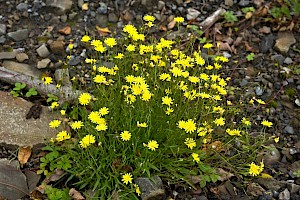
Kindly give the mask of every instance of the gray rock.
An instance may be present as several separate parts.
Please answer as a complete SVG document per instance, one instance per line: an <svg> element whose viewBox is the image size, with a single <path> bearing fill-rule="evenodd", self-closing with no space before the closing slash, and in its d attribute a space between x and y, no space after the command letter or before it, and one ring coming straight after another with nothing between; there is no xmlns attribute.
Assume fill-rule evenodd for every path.
<svg viewBox="0 0 300 200"><path fill-rule="evenodd" d="M96 22L98 26L103 27L107 27L108 17L107 15L100 14L96 14Z"/></svg>
<svg viewBox="0 0 300 200"><path fill-rule="evenodd" d="M250 1L249 3L249 0L240 0L238 4L240 4L238 5L244 7L249 5Z"/></svg>
<svg viewBox="0 0 300 200"><path fill-rule="evenodd" d="M290 200L290 193L288 189L286 189L280 193L279 196L279 200Z"/></svg>
<svg viewBox="0 0 300 200"><path fill-rule="evenodd" d="M271 178L269 179L263 178L258 178L256 181L261 185L267 189L270 190L277 191L284 187L286 187L286 183L283 181L279 181L275 179Z"/></svg>
<svg viewBox="0 0 300 200"><path fill-rule="evenodd" d="M108 14L108 22L114 22L112 23L118 22L118 18L116 14L112 12Z"/></svg>
<svg viewBox="0 0 300 200"><path fill-rule="evenodd" d="M21 98L16 98L12 97L10 93L6 92L0 91L0 105L1 109L0 116L0 142L10 145L25 146L34 146L40 144L44 144L45 140L56 136L57 131L49 127L49 122L59 116L53 113L52 113L44 106L42 106L42 112L39 119L26 119L26 114L30 108L33 104ZM17 197L12 199L18 199ZM3 193L0 194L3 196Z"/></svg>
<svg viewBox="0 0 300 200"><path fill-rule="evenodd" d="M271 60L277 62L281 65L283 64L285 58L283 58L285 57L279 54L276 54L271 56Z"/></svg>
<svg viewBox="0 0 300 200"><path fill-rule="evenodd" d="M26 3L21 3L19 4L18 4L16 8L17 10L22 12L27 11L28 7L28 4Z"/></svg>
<svg viewBox="0 0 300 200"><path fill-rule="evenodd" d="M287 186L287 187L292 195L293 194L294 194L299 192L300 190L300 186L296 184L292 183L288 183Z"/></svg>
<svg viewBox="0 0 300 200"><path fill-rule="evenodd" d="M293 61L290 57L286 57L284 61L285 64L289 64L288 65L293 63Z"/></svg>
<svg viewBox="0 0 300 200"><path fill-rule="evenodd" d="M165 6L165 2L163 1L158 1L158 7L157 5L158 10L162 10Z"/></svg>
<svg viewBox="0 0 300 200"><path fill-rule="evenodd" d="M50 53L48 49L45 44L43 44L36 50L39 56L43 58L45 58L49 56L50 54Z"/></svg>
<svg viewBox="0 0 300 200"><path fill-rule="evenodd" d="M10 161L5 159L1 159L0 162L0 182L6 184L1 184L0 187L0 193L2 198L5 199L20 199L30 193L27 185L26 177L22 172L19 165L18 161Z"/></svg>
<svg viewBox="0 0 300 200"><path fill-rule="evenodd" d="M247 85L248 83L249 82L245 79L242 79L241 83L240 84L241 87L243 87Z"/></svg>
<svg viewBox="0 0 300 200"><path fill-rule="evenodd" d="M229 7L233 6L233 2L234 4L233 0L225 0L224 4L227 6L231 6Z"/></svg>
<svg viewBox="0 0 300 200"><path fill-rule="evenodd" d="M0 44L1 44L5 43L6 39L4 36L1 36L0 39Z"/></svg>
<svg viewBox="0 0 300 200"><path fill-rule="evenodd" d="M269 34L269 35L263 37L261 42L260 45L260 50L262 53L266 53L267 52L274 46L275 40L275 36L273 34Z"/></svg>
<svg viewBox="0 0 300 200"><path fill-rule="evenodd" d="M197 10L193 8L188 8L187 11L187 16L186 14L187 20L189 20L196 19L200 14L201 13Z"/></svg>
<svg viewBox="0 0 300 200"><path fill-rule="evenodd" d="M282 54L287 54L287 53L289 49L292 44L296 43L296 40L292 32L285 31L287 32L279 32L276 41L274 48L274 49L278 51Z"/></svg>
<svg viewBox="0 0 300 200"><path fill-rule="evenodd" d="M288 134L294 134L295 132L294 133L294 128L292 126L288 125L283 129L283 133Z"/></svg>
<svg viewBox="0 0 300 200"><path fill-rule="evenodd" d="M79 56L71 56L71 60L70 58L69 63L70 66L74 66L78 65L81 61L81 57Z"/></svg>
<svg viewBox="0 0 300 200"><path fill-rule="evenodd" d="M256 86L255 92L257 96L261 96L262 95L264 90L259 86L257 88Z"/></svg>
<svg viewBox="0 0 300 200"><path fill-rule="evenodd" d="M28 38L29 32L29 30L27 29L23 29L13 32L9 32L7 35L7 36L15 41L20 41Z"/></svg>
<svg viewBox="0 0 300 200"><path fill-rule="evenodd" d="M46 2L46 6L53 7L57 9L52 9L54 12L60 15L64 14L65 13L71 9L73 4L73 1L71 0L47 0Z"/></svg>
<svg viewBox="0 0 300 200"><path fill-rule="evenodd" d="M259 152L259 158L262 160L264 160L265 165L272 165L278 162L279 160L280 162L281 154L277 148L272 144L270 144L268 149L262 150L264 151Z"/></svg>
<svg viewBox="0 0 300 200"><path fill-rule="evenodd" d="M153 177L149 179L150 178L140 177L135 179L134 182L138 185L140 189L142 194L141 195L142 200L164 200L166 195L164 190L162 180L157 176L153 176Z"/></svg>
<svg viewBox="0 0 300 200"><path fill-rule="evenodd" d="M28 64L20 63L12 61L7 61L7 60L2 63L2 66L10 70L14 71L30 76L37 78L39 78L41 74L41 72L37 69L36 68L29 65Z"/></svg>
<svg viewBox="0 0 300 200"><path fill-rule="evenodd" d="M55 41L54 41L50 44L50 48L53 53L56 54L60 55L64 53L64 42L59 40Z"/></svg>
<svg viewBox="0 0 300 200"><path fill-rule="evenodd" d="M84 0L78 0L78 4L77 2L78 8L80 8L81 10L83 3L84 5Z"/></svg>
<svg viewBox="0 0 300 200"><path fill-rule="evenodd" d="M72 84L70 80L70 78L68 68L63 68L65 69L57 69L55 72L55 79L57 83L61 83L64 86L71 86Z"/></svg>
<svg viewBox="0 0 300 200"><path fill-rule="evenodd" d="M4 24L0 24L0 36L6 34L6 25Z"/></svg>
<svg viewBox="0 0 300 200"><path fill-rule="evenodd" d="M14 51L10 52L0 52L0 60L9 59L14 59L16 57L17 53L17 51Z"/></svg>
<svg viewBox="0 0 300 200"><path fill-rule="evenodd" d="M38 61L37 66L38 70L39 69L47 68L51 62L52 61L48 58L44 59L40 60L42 61Z"/></svg>
<svg viewBox="0 0 300 200"><path fill-rule="evenodd" d="M107 14L107 9L108 11L107 6L105 3L101 2L98 4L100 5L97 10L98 13L101 14Z"/></svg>
<svg viewBox="0 0 300 200"><path fill-rule="evenodd" d="M22 62L29 59L28 55L25 53L18 53L16 56L16 58L18 62Z"/></svg>

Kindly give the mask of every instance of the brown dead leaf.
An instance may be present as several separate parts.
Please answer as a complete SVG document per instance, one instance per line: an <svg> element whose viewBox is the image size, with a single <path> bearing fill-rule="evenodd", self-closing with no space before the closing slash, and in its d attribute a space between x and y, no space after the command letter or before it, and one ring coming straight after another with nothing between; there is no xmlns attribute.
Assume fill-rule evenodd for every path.
<svg viewBox="0 0 300 200"><path fill-rule="evenodd" d="M69 191L69 195L75 200L85 200L85 199L81 194L81 193L76 190L73 188L72 187Z"/></svg>
<svg viewBox="0 0 300 200"><path fill-rule="evenodd" d="M237 37L233 44L235 46L239 46L241 43L243 39L242 37Z"/></svg>
<svg viewBox="0 0 300 200"><path fill-rule="evenodd" d="M262 3L265 1L263 0L254 0L253 2L257 7L261 7Z"/></svg>
<svg viewBox="0 0 300 200"><path fill-rule="evenodd" d="M263 26L263 27L259 29L260 34L261 33L268 34L271 32L271 28L266 26Z"/></svg>
<svg viewBox="0 0 300 200"><path fill-rule="evenodd" d="M168 30L166 26L160 25L159 28L160 31L167 31Z"/></svg>
<svg viewBox="0 0 300 200"><path fill-rule="evenodd" d="M23 164L27 163L27 162L31 155L31 147L29 146L27 147L21 147L18 153L18 159L20 163L20 164L24 165Z"/></svg>
<svg viewBox="0 0 300 200"><path fill-rule="evenodd" d="M58 30L58 32L65 35L69 35L71 32L71 27L69 26L67 26L63 28Z"/></svg>
<svg viewBox="0 0 300 200"><path fill-rule="evenodd" d="M56 169L55 172L55 174L53 174L49 177L49 181L55 182L56 181L60 179L64 172L63 170Z"/></svg>
<svg viewBox="0 0 300 200"><path fill-rule="evenodd" d="M221 42L220 44L220 48L219 46L220 50L224 51L228 51L232 52L232 50L229 44L225 42Z"/></svg>
<svg viewBox="0 0 300 200"><path fill-rule="evenodd" d="M96 28L99 34L103 36L106 36L110 34L111 32L107 27L103 28L102 28L98 26L96 26Z"/></svg>
<svg viewBox="0 0 300 200"><path fill-rule="evenodd" d="M250 19L253 15L253 13L251 12L247 12L245 16L246 19Z"/></svg>
<svg viewBox="0 0 300 200"><path fill-rule="evenodd" d="M169 22L168 26L167 26L169 30L173 29L175 27L176 23L174 20L173 18L173 20Z"/></svg>
<svg viewBox="0 0 300 200"><path fill-rule="evenodd" d="M228 172L221 168L217 168L216 170L217 174L218 172L219 178L218 180L222 181L222 182L227 180L234 176L232 173Z"/></svg>
<svg viewBox="0 0 300 200"><path fill-rule="evenodd" d="M247 41L244 41L244 46L245 44L246 51L253 52L257 52L253 47L249 45Z"/></svg>

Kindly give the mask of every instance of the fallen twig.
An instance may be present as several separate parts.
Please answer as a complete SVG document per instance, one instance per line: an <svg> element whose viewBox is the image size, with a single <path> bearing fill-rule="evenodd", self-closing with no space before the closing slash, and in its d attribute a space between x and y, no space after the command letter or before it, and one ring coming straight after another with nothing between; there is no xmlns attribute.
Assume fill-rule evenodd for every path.
<svg viewBox="0 0 300 200"><path fill-rule="evenodd" d="M68 101L70 102L74 101L82 92L78 90L74 90L72 87L66 86L62 86L59 88L52 84L47 85L45 84L40 80L33 77L29 76L13 71L7 69L3 67L0 67L0 80L6 82L10 84L15 84L16 82L25 83L28 88L36 88L40 95L45 95L45 96L50 93L54 95L59 97L61 103L62 102Z"/></svg>

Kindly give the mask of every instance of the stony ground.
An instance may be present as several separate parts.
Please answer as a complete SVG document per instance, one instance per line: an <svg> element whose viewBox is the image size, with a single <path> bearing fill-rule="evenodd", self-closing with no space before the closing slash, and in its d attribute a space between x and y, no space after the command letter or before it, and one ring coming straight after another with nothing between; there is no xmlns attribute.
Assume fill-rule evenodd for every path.
<svg viewBox="0 0 300 200"><path fill-rule="evenodd" d="M243 100L250 96L257 96L267 102L263 112L252 115L253 120L260 121L266 118L274 123L274 127L267 132L271 135L281 138L278 143L270 144L272 150L262 155L265 161L267 172L272 175L273 179L257 179L248 185L245 192L237 183L235 178L230 179L206 189L194 191L190 189L179 186L168 188L168 195L174 199L287 199L300 199L300 179L292 173L300 169L300 76L300 53L300 39L299 20L287 20L263 22L261 15L251 20L244 20L240 10L245 7L252 6L258 9L266 9L272 1L257 0L249 1L245 0L239 1L234 0L216 1L208 0L204 1L180 0L167 1L147 0L108 0L98 1L76 0L0 0L0 65L8 69L36 77L45 72L59 79L62 65L58 60L63 60L70 50L66 47L71 42L75 46L68 70L71 78L78 72L84 73L81 66L86 54L86 49L76 48L82 35L88 32L92 36L99 36L104 33L95 28L108 28L113 32L118 32L126 23L140 24L142 15L151 14L156 17L162 32L167 29L174 16L183 16L191 24L198 25L220 7L233 11L239 17L239 21L235 23L236 31L222 19L208 28L204 35L214 42L221 42L221 49L224 55L233 61L225 67L224 72L232 78L232 86L239 87L241 94L229 98ZM0 81L0 90L9 91L12 87ZM251 52L255 53L254 61L247 61L246 56ZM246 112L252 113L253 109ZM85 3L90 3L87 7Z"/></svg>

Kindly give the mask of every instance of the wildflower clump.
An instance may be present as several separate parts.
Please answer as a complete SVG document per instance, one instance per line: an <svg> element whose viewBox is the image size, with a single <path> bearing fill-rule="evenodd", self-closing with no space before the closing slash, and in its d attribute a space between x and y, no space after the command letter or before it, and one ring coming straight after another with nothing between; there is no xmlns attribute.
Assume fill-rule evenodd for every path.
<svg viewBox="0 0 300 200"><path fill-rule="evenodd" d="M66 107L61 110L62 117L65 117L69 128L68 132L64 130L58 134L54 145L62 145L62 151L69 155L73 167L68 170L70 177L75 179L75 186L87 189L92 187L99 199L106 199L115 190L128 195L128 199L141 194L139 187L135 184L134 179L140 176L160 175L170 183L174 183L184 180L191 175L199 175L203 181L199 184L203 188L207 182L214 182L218 180L218 175L214 168L219 166L230 149L242 151L244 146L252 141L247 132L247 128L252 125L249 119L237 116L234 102L227 101L229 78L219 72L229 61L225 56L215 55L205 59L200 48L184 49L179 49L180 41L163 38L156 39L146 34L150 27L154 26L155 18L151 16L144 16L144 27L140 29L130 24L124 26L123 30L124 38L116 38L112 36L102 39L92 39L87 35L83 36L80 40L90 51L85 60L89 75L88 87L80 86L87 91L79 95L75 105L71 107L67 118ZM235 166L241 169L247 169L247 164L237 157L228 158L229 168ZM263 166L256 167L252 162L248 174L255 175L261 173ZM60 121L53 121L48 125L52 128L60 127ZM208 43L203 46L206 51L214 48L214 44ZM178 24L184 22L184 18L178 17L173 20ZM263 121L262 126L272 127L272 123ZM242 141L243 147L236 147L235 144ZM187 180L186 184L194 185ZM191 45L195 38L191 37Z"/></svg>

